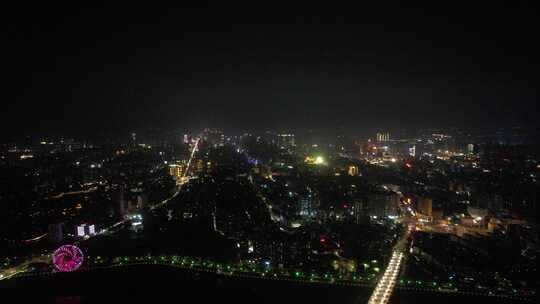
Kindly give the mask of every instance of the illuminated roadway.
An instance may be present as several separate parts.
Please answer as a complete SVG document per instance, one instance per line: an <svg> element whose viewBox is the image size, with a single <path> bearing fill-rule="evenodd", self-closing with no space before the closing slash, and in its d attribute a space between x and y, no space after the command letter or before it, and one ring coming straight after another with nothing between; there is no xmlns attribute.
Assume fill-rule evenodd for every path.
<svg viewBox="0 0 540 304"><path fill-rule="evenodd" d="M403 257L403 253L396 250L393 253L389 263L383 275L377 284L373 293L368 302L368 304L388 303L388 301L396 283L397 275L398 275Z"/></svg>
<svg viewBox="0 0 540 304"><path fill-rule="evenodd" d="M391 294L396 284L397 279L403 259L404 255L404 250L410 231L411 230L407 229L395 246L392 255L388 264L382 276L379 280L367 304L379 304L388 303Z"/></svg>
<svg viewBox="0 0 540 304"><path fill-rule="evenodd" d="M187 178L188 174L191 164L196 152L198 151L198 146L201 138L197 138L197 139L194 146L193 147L187 164L186 169L182 177L182 179ZM153 210L162 206L166 204L171 200L178 196L182 188L183 183L182 185L181 183L177 190L172 196L153 206L149 209Z"/></svg>
<svg viewBox="0 0 540 304"><path fill-rule="evenodd" d="M391 294L396 284L397 279L403 259L405 245L407 241L410 231L408 228L406 231L398 241L394 248L392 255L388 264L382 276L379 280L367 304L383 304L388 303ZM397 193L402 197L401 191ZM400 205L400 207L403 212L403 206ZM405 227L409 228L406 224ZM409 218L406 215L405 218Z"/></svg>

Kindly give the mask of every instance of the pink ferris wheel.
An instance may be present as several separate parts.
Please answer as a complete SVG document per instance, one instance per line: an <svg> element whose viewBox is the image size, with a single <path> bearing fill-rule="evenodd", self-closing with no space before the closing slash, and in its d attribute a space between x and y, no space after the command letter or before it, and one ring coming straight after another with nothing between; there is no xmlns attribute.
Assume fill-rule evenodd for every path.
<svg viewBox="0 0 540 304"><path fill-rule="evenodd" d="M59 271L64 272L68 272L76 270L82 265L84 258L82 251L76 246L72 245L63 245L56 250L53 255L53 264Z"/></svg>

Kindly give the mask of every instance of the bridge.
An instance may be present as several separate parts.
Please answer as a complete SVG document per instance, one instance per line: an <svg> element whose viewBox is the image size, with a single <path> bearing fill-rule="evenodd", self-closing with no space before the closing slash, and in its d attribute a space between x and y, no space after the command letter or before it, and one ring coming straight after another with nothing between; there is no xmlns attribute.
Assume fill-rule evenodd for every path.
<svg viewBox="0 0 540 304"><path fill-rule="evenodd" d="M368 304L388 303L391 294L396 283L396 281L400 268L403 257L403 253L398 250L394 251L386 269L383 275L377 284L373 293L370 299L369 298Z"/></svg>
<svg viewBox="0 0 540 304"><path fill-rule="evenodd" d="M395 288L397 279L404 256L404 252L407 246L409 236L412 229L412 227L407 215L403 224L406 229L394 247L392 255L382 276L379 280L367 304L386 304L389 300L393 290ZM404 206L400 205L401 210L406 214ZM401 192L397 193L402 196Z"/></svg>

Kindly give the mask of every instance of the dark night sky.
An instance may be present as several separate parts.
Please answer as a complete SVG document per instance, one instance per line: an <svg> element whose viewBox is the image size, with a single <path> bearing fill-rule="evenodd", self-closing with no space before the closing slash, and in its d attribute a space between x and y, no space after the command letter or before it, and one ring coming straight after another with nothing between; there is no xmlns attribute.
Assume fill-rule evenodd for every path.
<svg viewBox="0 0 540 304"><path fill-rule="evenodd" d="M194 8L136 7L132 5L89 8L58 6L21 6L4 9L3 54L4 89L1 134L9 136L37 133L97 134L155 127L177 128L210 125L231 128L290 128L347 126L354 130L412 127L470 126L523 124L537 126L539 84L538 9L525 2L493 2L488 6L459 6L449 2L441 6L423 7L407 7L386 2L379 7L314 7L310 5L295 7L269 2L262 6L243 7L211 6Z"/></svg>

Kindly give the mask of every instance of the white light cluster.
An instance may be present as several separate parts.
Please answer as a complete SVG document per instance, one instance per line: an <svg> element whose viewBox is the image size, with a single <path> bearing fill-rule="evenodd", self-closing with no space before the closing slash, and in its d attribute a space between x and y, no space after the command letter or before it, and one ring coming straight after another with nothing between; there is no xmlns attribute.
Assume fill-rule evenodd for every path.
<svg viewBox="0 0 540 304"><path fill-rule="evenodd" d="M81 237L85 235L85 230L84 225L80 225L82 226L78 226L77 229L77 235Z"/></svg>
<svg viewBox="0 0 540 304"><path fill-rule="evenodd" d="M391 258L389 263L383 275L379 281L375 289L368 302L369 304L382 303L388 303L391 294L395 285L397 277L400 267L403 256L403 253L394 251Z"/></svg>

